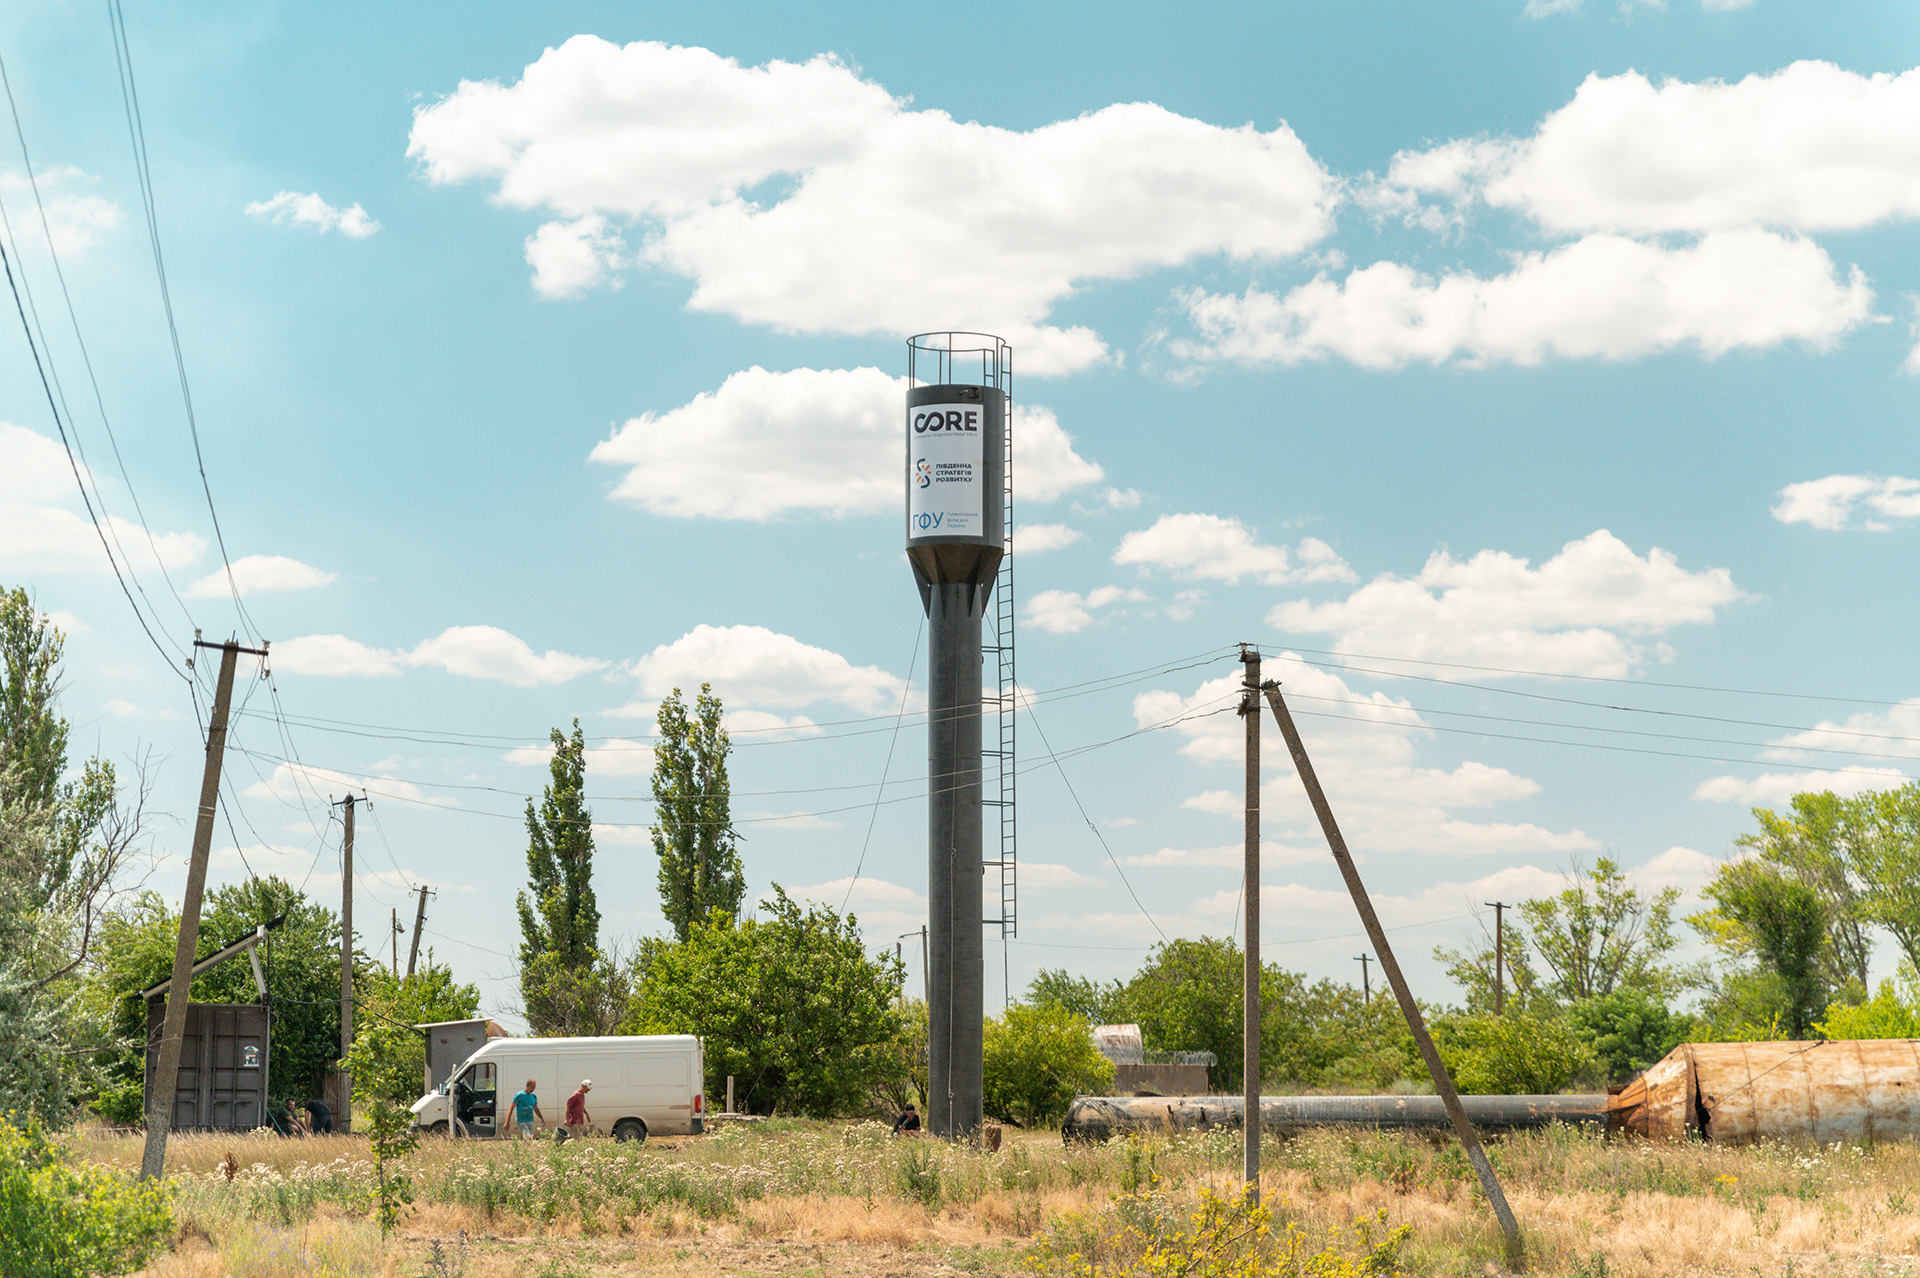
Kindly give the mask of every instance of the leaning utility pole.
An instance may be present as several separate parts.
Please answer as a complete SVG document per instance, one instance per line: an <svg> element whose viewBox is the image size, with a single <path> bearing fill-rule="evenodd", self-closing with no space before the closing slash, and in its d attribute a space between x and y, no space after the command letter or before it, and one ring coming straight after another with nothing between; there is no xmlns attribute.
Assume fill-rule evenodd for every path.
<svg viewBox="0 0 1920 1278"><path fill-rule="evenodd" d="M352 1045L354 1017L354 994L352 976L354 937L352 918L353 869L353 851L355 831L355 797L349 793L342 801L344 833L342 853L341 972L339 1075L342 1083L337 1130L344 1134L351 1133L352 1081L347 1068L347 1059Z"/></svg>
<svg viewBox="0 0 1920 1278"><path fill-rule="evenodd" d="M1504 1014L1504 976L1503 911L1507 903L1495 901L1487 904L1496 910L1494 986L1494 1015L1499 1016Z"/></svg>
<svg viewBox="0 0 1920 1278"><path fill-rule="evenodd" d="M164 1175L166 1146L171 1126L203 896L220 783L235 666L240 652L266 657L266 649L245 649L232 639L221 645L203 643L196 634L194 649L220 649L221 662L208 729L205 765L171 978L165 1000L158 1053L147 1097L147 1129L141 1168L141 1179L158 1179Z"/></svg>
<svg viewBox="0 0 1920 1278"><path fill-rule="evenodd" d="M1466 1113L1386 938L1277 683L1269 681L1261 686L1288 746L1297 773L1305 789L1385 975L1398 1000L1408 1026L1465 1153L1477 1175L1501 1230L1509 1263L1517 1268L1524 1266L1524 1250L1519 1228L1496 1174Z"/></svg>
<svg viewBox="0 0 1920 1278"><path fill-rule="evenodd" d="M423 926L429 888L423 884L418 889L419 899L410 947L409 960L406 975L410 978L414 975L420 943L420 937Z"/></svg>
<svg viewBox="0 0 1920 1278"><path fill-rule="evenodd" d="M1257 648L1242 643L1240 657L1244 667L1243 693L1239 707L1245 730L1244 786L1245 793L1244 840L1245 940L1243 986L1243 1191L1249 1205L1258 1205L1260 1198L1261 1069L1260 926L1260 708L1259 701L1261 658Z"/></svg>

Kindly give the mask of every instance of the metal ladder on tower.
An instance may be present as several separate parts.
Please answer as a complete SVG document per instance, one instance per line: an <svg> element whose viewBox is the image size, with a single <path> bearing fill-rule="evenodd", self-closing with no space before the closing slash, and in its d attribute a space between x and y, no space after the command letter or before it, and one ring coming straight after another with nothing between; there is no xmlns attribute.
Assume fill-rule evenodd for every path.
<svg viewBox="0 0 1920 1278"><path fill-rule="evenodd" d="M1018 688L1015 667L1015 603L1012 544L1013 528L1013 410L1010 366L1001 372L1007 394L1007 418L1005 436L1003 511L1004 554L996 577L993 643L989 646L996 659L996 681L993 699L997 712L997 737L982 753L993 762L995 775L982 804L998 812L999 857L984 864L1000 870L1000 917L984 920L999 925L1003 945L1018 934L1016 808L1016 724Z"/></svg>

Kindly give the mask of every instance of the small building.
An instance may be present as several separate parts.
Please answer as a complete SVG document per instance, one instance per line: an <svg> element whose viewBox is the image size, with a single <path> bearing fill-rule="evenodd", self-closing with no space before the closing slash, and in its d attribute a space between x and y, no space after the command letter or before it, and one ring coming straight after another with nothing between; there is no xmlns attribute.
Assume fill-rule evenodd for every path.
<svg viewBox="0 0 1920 1278"><path fill-rule="evenodd" d="M1693 1137L1723 1144L1775 1139L1817 1143L1920 1139L1920 1040L1894 1039L1683 1044L1608 1099L1608 1129L1661 1138Z"/></svg>
<svg viewBox="0 0 1920 1278"><path fill-rule="evenodd" d="M414 1026L426 1035L425 1083L423 1094L434 1092L454 1075L478 1049L491 1039L509 1037L504 1028L491 1020L475 1019L421 1024Z"/></svg>
<svg viewBox="0 0 1920 1278"><path fill-rule="evenodd" d="M1168 1096L1204 1095L1209 1089L1209 1069L1218 1062L1212 1052L1149 1051L1144 1048L1141 1028L1137 1023L1093 1027L1092 1036L1097 1050L1115 1065L1114 1091L1117 1095Z"/></svg>
<svg viewBox="0 0 1920 1278"><path fill-rule="evenodd" d="M172 1109L172 1129L246 1131L270 1124L268 1110L271 1013L265 977L256 948L284 919L284 915L223 946L190 968L193 977L245 952L249 958L261 1002L254 1004L188 1003ZM141 992L149 1012L143 1083L143 1110L150 1113L166 1004L172 985L171 977Z"/></svg>

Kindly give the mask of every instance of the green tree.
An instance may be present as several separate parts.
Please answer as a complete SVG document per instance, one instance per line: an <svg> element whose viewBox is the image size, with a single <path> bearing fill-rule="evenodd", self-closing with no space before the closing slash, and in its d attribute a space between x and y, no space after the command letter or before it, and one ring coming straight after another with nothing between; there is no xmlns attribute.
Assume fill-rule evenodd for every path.
<svg viewBox="0 0 1920 1278"><path fill-rule="evenodd" d="M776 884L764 916L736 924L719 909L693 928L685 941L645 940L636 959L633 999L622 1033L694 1033L706 1040L707 1096L721 1095L727 1075L736 1077L736 1106L746 1112L834 1116L859 1111L873 1086L897 1072L897 1042L903 1030L900 993L904 970L890 952L872 956L864 949L855 918L814 904L804 910Z"/></svg>
<svg viewBox="0 0 1920 1278"><path fill-rule="evenodd" d="M1028 987L1027 1002L1038 1007L1056 1007L1081 1018L1090 1025L1113 1024L1124 986L1116 980L1103 984L1083 976L1073 976L1064 969L1042 969Z"/></svg>
<svg viewBox="0 0 1920 1278"><path fill-rule="evenodd" d="M1108 1093L1114 1079L1114 1067L1094 1046L1090 1025L1084 1018L1055 1005L1012 1004L1000 1018L987 1018L984 1027L983 1058L983 1089L986 1114L1029 1129L1060 1120L1076 1095Z"/></svg>
<svg viewBox="0 0 1920 1278"><path fill-rule="evenodd" d="M196 957L203 957L283 914L285 919L259 950L273 1008L273 1033L269 1059L269 1081L272 1100L302 1099L315 1094L339 1055L340 929L337 913L308 900L299 890L276 876L213 889L205 897ZM156 892L146 891L104 920L96 956L76 997L80 1018L99 1027L98 1063L103 1080L95 1108L115 1122L139 1121L148 1010L138 994L170 976L179 917ZM194 1002L252 1003L259 999L249 960L238 956L201 974L191 983ZM355 954L355 995L362 997L376 965L365 954Z"/></svg>
<svg viewBox="0 0 1920 1278"><path fill-rule="evenodd" d="M1679 892L1671 887L1650 897L1629 886L1615 861L1601 857L1590 870L1578 865L1566 876L1567 886L1554 896L1520 902L1518 911L1525 926L1525 942L1553 975L1548 989L1559 998L1570 1002L1607 994L1618 988L1643 988L1666 993L1678 980L1664 961L1677 943L1670 916Z"/></svg>
<svg viewBox="0 0 1920 1278"><path fill-rule="evenodd" d="M1890 933L1909 964L1920 968L1920 781L1890 791L1861 794L1846 802L1844 808L1850 868L1860 884L1859 914ZM1853 973L1865 991L1866 977L1864 962Z"/></svg>
<svg viewBox="0 0 1920 1278"><path fill-rule="evenodd" d="M1863 890L1860 871L1874 859L1867 848L1871 801L1843 800L1829 791L1793 795L1787 814L1757 808L1752 811L1759 829L1735 839L1736 845L1751 852L1759 863L1809 889L1821 902L1825 936L1818 957L1826 983L1836 988L1854 987L1863 998L1868 987L1868 963L1871 950L1869 892Z"/></svg>
<svg viewBox="0 0 1920 1278"><path fill-rule="evenodd" d="M718 911L736 919L745 895L744 871L730 814L730 788L726 762L731 746L722 722L722 703L703 682L691 717L678 687L659 705L652 785L655 808L652 841L659 861L658 878L663 913L680 941L688 939L692 928Z"/></svg>
<svg viewBox="0 0 1920 1278"><path fill-rule="evenodd" d="M425 1090L426 1037L413 1026L436 1022L474 1019L478 1014L479 994L475 985L456 983L449 968L435 963L430 950L425 965L409 976L396 978L390 970L376 966L367 971L349 1064L356 1104L370 1105L377 1101L404 1108L410 1106Z"/></svg>
<svg viewBox="0 0 1920 1278"><path fill-rule="evenodd" d="M600 918L592 882L593 858L592 815L585 802L585 745L578 719L574 720L571 737L553 728L550 778L538 811L530 798L526 810L529 886L516 897L522 940L519 957L523 1010L536 1034L575 1033L581 1030L586 1002L582 983L605 971L598 945Z"/></svg>
<svg viewBox="0 0 1920 1278"><path fill-rule="evenodd" d="M1717 908L1694 917L1695 925L1724 951L1736 959L1751 957L1761 979L1735 983L1734 988L1746 1004L1741 1013L1750 1021L1770 1016L1789 1039L1804 1039L1830 998L1832 969L1822 963L1822 954L1828 950L1830 909L1817 889L1763 861L1742 861L1724 865L1704 892Z"/></svg>

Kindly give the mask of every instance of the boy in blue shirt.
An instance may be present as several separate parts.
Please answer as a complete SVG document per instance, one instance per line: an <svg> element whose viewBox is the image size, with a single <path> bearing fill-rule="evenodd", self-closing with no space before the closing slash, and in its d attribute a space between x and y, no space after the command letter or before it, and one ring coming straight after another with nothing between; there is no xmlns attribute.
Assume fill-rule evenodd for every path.
<svg viewBox="0 0 1920 1278"><path fill-rule="evenodd" d="M509 1122L517 1127L517 1134L526 1139L534 1139L537 1135L536 1118L544 1123L544 1115L537 1102L535 1080L530 1078L526 1082L525 1088L510 1099Z"/></svg>

